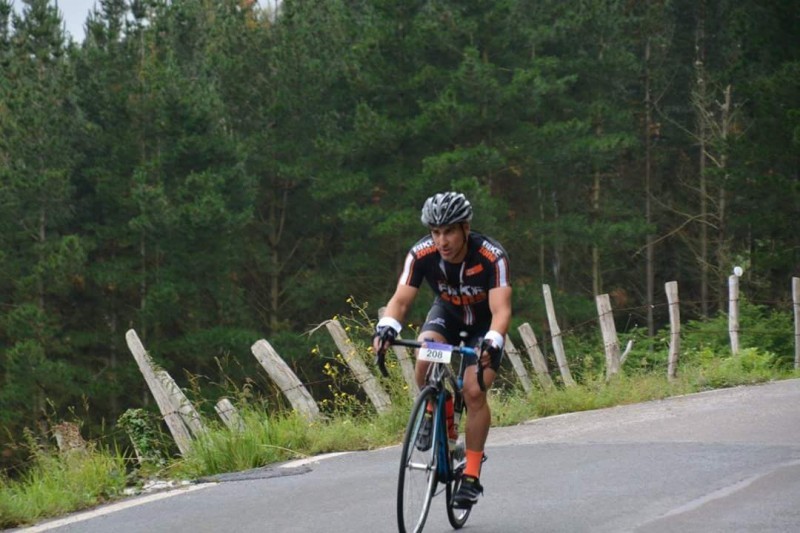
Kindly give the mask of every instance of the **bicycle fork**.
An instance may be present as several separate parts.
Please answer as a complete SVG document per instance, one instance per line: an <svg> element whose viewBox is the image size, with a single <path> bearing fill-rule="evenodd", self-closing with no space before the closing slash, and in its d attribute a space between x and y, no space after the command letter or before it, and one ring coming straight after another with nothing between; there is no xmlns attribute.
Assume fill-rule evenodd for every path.
<svg viewBox="0 0 800 533"><path fill-rule="evenodd" d="M446 411L445 403L448 395L446 391L442 390L437 396L436 416L434 422L434 438L436 443L437 463L437 475L440 482L446 483L454 480L456 473L451 464L451 455L454 450L450 450Z"/></svg>

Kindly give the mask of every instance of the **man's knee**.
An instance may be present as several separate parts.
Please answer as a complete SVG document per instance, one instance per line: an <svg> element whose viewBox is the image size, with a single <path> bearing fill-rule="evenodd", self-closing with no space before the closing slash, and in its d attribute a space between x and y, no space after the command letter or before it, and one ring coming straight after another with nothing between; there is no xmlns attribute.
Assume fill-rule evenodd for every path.
<svg viewBox="0 0 800 533"><path fill-rule="evenodd" d="M481 390L477 382L469 381L471 382L465 382L464 387L462 392L468 408L474 409L486 402L486 392Z"/></svg>
<svg viewBox="0 0 800 533"><path fill-rule="evenodd" d="M487 392L492 385L496 374L491 368L484 368L483 373L483 379L486 390L481 390L477 377L476 366L470 366L466 371L474 373L464 381L463 394L468 407L472 404L474 406L478 406L487 401Z"/></svg>

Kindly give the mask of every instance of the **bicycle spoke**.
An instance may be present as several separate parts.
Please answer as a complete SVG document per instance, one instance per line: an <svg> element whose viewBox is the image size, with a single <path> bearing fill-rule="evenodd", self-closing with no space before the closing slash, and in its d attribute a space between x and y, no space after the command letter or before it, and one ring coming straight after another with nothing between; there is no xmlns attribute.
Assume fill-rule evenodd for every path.
<svg viewBox="0 0 800 533"><path fill-rule="evenodd" d="M455 479L446 484L446 500L448 519L451 525L455 529L460 529L464 525L468 518L472 508L462 509L464 508L454 508L453 503L454 497L460 486L462 473L458 472Z"/></svg>
<svg viewBox="0 0 800 533"><path fill-rule="evenodd" d="M414 406L406 432L403 448L401 465L398 482L398 523L400 531L415 532L421 531L426 520L435 488L437 476L436 472L435 447L433 440L435 435L431 434L431 446L425 450L418 449L417 443L426 408L426 402L433 399L435 394L434 390L426 389L421 394Z"/></svg>

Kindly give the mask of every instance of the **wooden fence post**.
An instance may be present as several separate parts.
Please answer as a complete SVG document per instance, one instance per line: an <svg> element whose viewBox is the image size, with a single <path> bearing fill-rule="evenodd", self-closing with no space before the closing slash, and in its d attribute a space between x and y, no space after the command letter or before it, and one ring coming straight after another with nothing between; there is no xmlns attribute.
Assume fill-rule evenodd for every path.
<svg viewBox="0 0 800 533"><path fill-rule="evenodd" d="M540 349L535 335L531 327L528 323L524 323L518 329L523 340L526 351L529 355L530 359L538 380L544 389L552 389L554 385L548 369L547 363Z"/></svg>
<svg viewBox="0 0 800 533"><path fill-rule="evenodd" d="M596 305L604 343L604 347L606 362L606 379L609 379L620 372L620 347L615 326L610 299L608 294L596 295Z"/></svg>
<svg viewBox="0 0 800 533"><path fill-rule="evenodd" d="M360 356L338 320L329 320L325 324L334 341L341 352L347 364L373 404L378 412L382 414L389 411L391 404L391 400L387 393L383 390Z"/></svg>
<svg viewBox="0 0 800 533"><path fill-rule="evenodd" d="M679 357L680 343L680 328L681 330L678 288L678 283L675 281L665 283L665 289L667 296L670 321L670 335L667 376L669 380L675 380L677 373L677 365Z"/></svg>
<svg viewBox="0 0 800 533"><path fill-rule="evenodd" d="M256 358L291 404L293 408L310 421L320 417L320 410L313 398L302 383L266 340L262 339L251 345L251 351Z"/></svg>
<svg viewBox="0 0 800 533"><path fill-rule="evenodd" d="M796 277L792 277L792 284L793 302L794 318L795 342L795 352L794 367L796 370L800 369L800 278Z"/></svg>
<svg viewBox="0 0 800 533"><path fill-rule="evenodd" d="M199 435L205 433L206 429L203 424L200 415L168 372L162 369L157 369L155 373L163 388L167 394L171 405L176 408L184 423L195 438Z"/></svg>
<svg viewBox="0 0 800 533"><path fill-rule="evenodd" d="M414 365L414 361L405 347L396 345L392 347L398 360L404 380L406 381L411 398L416 398L419 392L419 388L416 381ZM385 311L385 307L381 307L378 312L379 318L382 318Z"/></svg>
<svg viewBox="0 0 800 533"><path fill-rule="evenodd" d="M234 431L241 432L244 430L244 423L235 407L229 399L225 398L219 400L215 406L215 410L227 427Z"/></svg>
<svg viewBox="0 0 800 533"><path fill-rule="evenodd" d="M548 284L544 284L543 290L553 346L560 373L565 385L569 387L576 385L571 375L561 336L561 332L557 322L551 292Z"/></svg>
<svg viewBox="0 0 800 533"><path fill-rule="evenodd" d="M729 291L729 330L731 351L734 356L738 354L739 350L739 277L734 274L728 277Z"/></svg>
<svg viewBox="0 0 800 533"><path fill-rule="evenodd" d="M156 373L151 360L135 331L131 329L126 334L126 341L131 352L155 399L164 420L181 454L184 455L190 450L192 437L189 430L179 412L179 407L172 404L168 395Z"/></svg>
<svg viewBox="0 0 800 533"><path fill-rule="evenodd" d="M530 392L531 388L531 383L528 374L517 350L509 336L506 334L504 349L509 358L515 371L520 379L523 388L526 393Z"/></svg>

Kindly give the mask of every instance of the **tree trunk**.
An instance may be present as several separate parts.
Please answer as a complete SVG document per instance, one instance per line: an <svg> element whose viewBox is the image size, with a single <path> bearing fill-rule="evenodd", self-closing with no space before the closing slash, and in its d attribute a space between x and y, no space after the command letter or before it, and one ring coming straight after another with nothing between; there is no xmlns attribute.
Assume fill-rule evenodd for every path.
<svg viewBox="0 0 800 533"><path fill-rule="evenodd" d="M281 263L280 246L282 239L285 222L288 199L288 186L283 186L283 190L270 202L269 211L269 230L268 243L270 251L270 266L269 273L270 281L269 310L269 326L271 331L278 329L280 322L280 306L281 286L280 281L283 267ZM281 185L277 182L272 185L276 189Z"/></svg>
<svg viewBox="0 0 800 533"><path fill-rule="evenodd" d="M545 278L545 239L543 234L540 230L538 237L539 247L539 279L543 281ZM545 217L544 194L543 194L541 177L538 177L537 196L539 207L539 217L540 227L544 227Z"/></svg>
<svg viewBox="0 0 800 533"><path fill-rule="evenodd" d="M718 193L718 221L717 266L719 272L723 274L728 266L729 254L726 232L726 208L727 200L726 183L728 178L727 163L727 141L732 119L731 106L731 96L732 88L729 84L725 89L724 100L721 109L720 137L722 141L722 153L719 158L719 167L723 176ZM718 309L722 309L724 304L724 290L723 285L719 283L718 298Z"/></svg>
<svg viewBox="0 0 800 533"><path fill-rule="evenodd" d="M560 276L561 238L559 237L554 241L553 246L552 271L553 275L554 285L558 289L560 286L559 282ZM558 202L558 195L556 191L553 191L552 195L553 207L553 218L554 224L558 224L559 215Z"/></svg>
<svg viewBox="0 0 800 533"><path fill-rule="evenodd" d="M651 44L648 37L645 48L645 113L646 117L645 132L645 218L649 228L652 223L652 137L656 129L652 119L652 106L650 68ZM654 293L654 236L649 232L646 237L646 302L648 341L649 352L653 350L653 341L655 330L653 313Z"/></svg>
<svg viewBox="0 0 800 533"><path fill-rule="evenodd" d="M592 248L592 278L593 294L596 295L600 294L602 290L602 283L600 271L600 256L599 247L597 243L598 239L595 239ZM594 222L597 223L600 217L600 173L597 169L594 174L592 193L592 209Z"/></svg>
<svg viewBox="0 0 800 533"><path fill-rule="evenodd" d="M695 46L696 55L695 60L696 87L699 109L695 109L698 115L697 135L699 144L699 177L700 223L700 246L701 294L701 310L702 316L707 318L709 314L708 301L708 272L709 268L708 245L708 191L706 169L707 163L706 159L707 141L706 121L703 108L707 97L707 83L704 65L705 54L704 43L704 29L705 5L701 2L698 7L698 16Z"/></svg>

